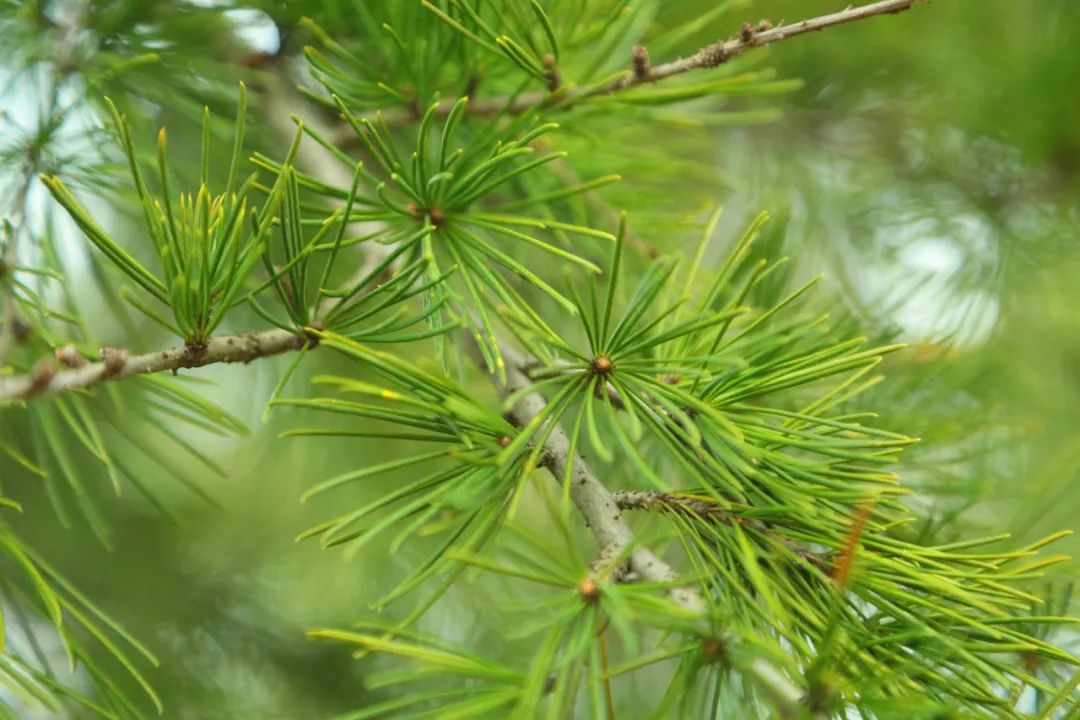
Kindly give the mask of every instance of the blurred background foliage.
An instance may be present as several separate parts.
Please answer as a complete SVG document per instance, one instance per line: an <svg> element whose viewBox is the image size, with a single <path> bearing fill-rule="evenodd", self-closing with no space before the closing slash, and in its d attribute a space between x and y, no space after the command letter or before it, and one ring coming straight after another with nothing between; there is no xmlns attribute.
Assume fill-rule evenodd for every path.
<svg viewBox="0 0 1080 720"><path fill-rule="evenodd" d="M701 125L670 117L670 132L642 132L631 112L591 135L575 133L571 122L559 139L582 178L617 172L625 179L604 193L614 207L648 204L651 213L631 230L663 251L691 243L713 202L726 204L720 235L731 239L760 208L773 212L767 243L792 257L791 274L828 276L817 300L836 318L870 337L912 343L883 365L887 377L862 402L882 415L882 425L924 439L902 457L901 476L923 492L927 525L906 531L941 539L1011 530L1024 542L1061 529L1080 529L1080 232L1080 43L1080 4L1072 0L939 0L914 11L809 36L757 53L748 63L804 84L797 90L732 105L732 115ZM359 666L337 647L301 640L310 626L347 625L426 549L408 545L394 556L380 543L354 559L291 540L298 532L333 512L337 499L298 504L302 491L331 474L396 457L399 449L384 441L277 439L298 415L260 415L288 359L271 359L244 368L212 367L191 374L214 384L209 394L252 430L234 437L187 433L218 471L158 437L144 455L130 454L130 472L151 482L167 468L194 478L215 504L179 486L155 482L168 515L131 491L112 499L104 480L93 489L115 546L106 552L78 520L62 529L50 513L32 512L9 522L158 654L162 666L149 674L172 718L321 718L365 703ZM121 154L99 134L106 93L130 116L141 138L166 125L176 169L197 174L198 152L182 165L183 148L198 146L202 105L213 108L224 148L240 79L252 89L253 146L279 157L290 111L318 117L324 110L280 101L304 75L300 50L312 39L299 22L303 16L348 37L349 3L266 1L225 3L154 0L0 1L1 189L9 198L28 173L55 172L94 191L102 210L118 199L100 191L120 167ZM108 282L36 185L30 189L28 227L53 236L95 339L145 352L172 341L139 318L117 314L97 285ZM744 20L793 21L837 9L825 0L732 2L733 10L683 40L683 53L735 31ZM423 627L448 637L484 638L492 629L472 626L487 613L483 581L457 588ZM0 453L4 492L31 506L45 499L32 474ZM353 371L335 356L319 354L288 389L302 396L311 373ZM671 25L711 9L715 3L687 0L670 7ZM1053 569L1060 584L1078 576L1076 561ZM1073 537L1061 549L1077 554Z"/></svg>

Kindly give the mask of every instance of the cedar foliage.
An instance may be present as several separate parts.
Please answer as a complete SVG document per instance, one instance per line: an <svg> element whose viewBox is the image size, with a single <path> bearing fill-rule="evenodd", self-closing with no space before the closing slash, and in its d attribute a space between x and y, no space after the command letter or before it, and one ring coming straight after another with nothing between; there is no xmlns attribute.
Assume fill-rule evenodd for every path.
<svg viewBox="0 0 1080 720"><path fill-rule="evenodd" d="M252 57L247 86L220 81L216 69L232 28L221 13L168 3L3 3L4 64L41 105L24 138L4 148L6 193L0 331L0 452L6 458L0 529L5 627L18 622L20 638L0 653L0 715L14 718L31 705L64 717L134 718L164 711L152 682L153 642L133 636L20 534L10 513L53 513L57 528L89 527L105 552L115 543L105 504L130 487L168 517L171 481L207 499L206 474L228 475L203 438L247 432L247 423L216 404L213 391L179 376L131 370L159 336L180 344L160 368L177 369L288 352L262 414L298 452L346 447L348 470L312 481L302 501L333 497L333 511L298 536L351 558L412 548L406 571L373 581L379 598L356 624L308 633L362 663L365 704L339 717L729 717L840 718L1060 717L1075 711L1078 660L1070 651L1068 592L1042 583L1062 533L1018 546L1004 534L950 538L928 526L925 505L894 469L914 438L879 421L866 397L880 383L879 367L904 344L864 336L852 315L823 313L819 278L801 279L784 254L783 231L762 212L732 238L720 231L721 209L679 208L694 215L694 240L669 220L676 198L660 189L683 161L665 157L664 134L770 120L770 96L801 87L763 67L754 39L772 24L746 24L724 44L693 57L700 39L712 44L746 3L664 3L646 0L398 0L341 2L274 9L286 43L277 57ZM442 621L463 586L478 586L494 642L451 641ZM101 349L76 271L99 295L125 350ZM638 151L630 191L604 165ZM34 477L45 490L31 507L5 495ZM72 220L87 252L78 256L55 226L61 216ZM57 214L32 220L34 188L46 188ZM387 442L394 457L376 463L349 449ZM57 642L78 674L60 672L41 648ZM703 59L691 71L653 74L682 55ZM289 135L265 118L284 106L295 122ZM150 121L164 118L179 128L152 136ZM280 79L291 70L303 79L298 92ZM103 196L117 203L122 221L102 209ZM243 339L248 355L228 354ZM197 41L203 54L177 50Z"/></svg>

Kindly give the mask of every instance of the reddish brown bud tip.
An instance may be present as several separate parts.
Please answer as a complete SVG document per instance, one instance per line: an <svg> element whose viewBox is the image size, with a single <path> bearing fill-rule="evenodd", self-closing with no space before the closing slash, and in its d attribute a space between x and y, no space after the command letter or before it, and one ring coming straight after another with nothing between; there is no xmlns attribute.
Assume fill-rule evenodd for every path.
<svg viewBox="0 0 1080 720"><path fill-rule="evenodd" d="M592 365L595 373L601 375L605 375L609 374L615 369L611 359L604 355L596 357L593 361Z"/></svg>
<svg viewBox="0 0 1080 720"><path fill-rule="evenodd" d="M600 589L597 583L592 578L586 578L579 583L578 590L579 597L585 602L589 604L595 604L599 598L600 593Z"/></svg>

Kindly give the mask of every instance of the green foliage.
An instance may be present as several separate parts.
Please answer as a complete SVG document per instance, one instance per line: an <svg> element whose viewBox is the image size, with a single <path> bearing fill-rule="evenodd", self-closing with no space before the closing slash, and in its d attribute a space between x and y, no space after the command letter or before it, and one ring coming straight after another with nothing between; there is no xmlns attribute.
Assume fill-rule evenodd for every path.
<svg viewBox="0 0 1080 720"><path fill-rule="evenodd" d="M404 286L412 286L412 280L422 278L425 306L434 328L449 322L442 307L447 300L477 338L490 368L503 368L490 311L506 309L516 315L539 319L500 270L516 275L572 310L570 302L517 258L513 246L522 244L536 248L554 257L599 273L596 265L536 235L541 230L564 238L569 234L608 239L611 235L582 225L519 214L486 212L475 206L480 199L495 198L520 176L564 157L557 151L522 162L534 153L533 142L558 126L549 123L521 132L524 117L469 147L455 147L455 132L466 112L468 98L461 98L450 108L440 131L433 126L441 104L432 103L420 123L415 147L407 162L394 147L394 139L382 118L357 118L341 103L340 110L381 171L379 177L356 168L357 179L375 192L371 195L360 194L355 184L350 192L299 174L297 184L346 203L347 220L380 223L374 231L354 240L335 242L334 251L355 243L374 242L395 246L385 263L399 261ZM334 147L333 154L351 168L355 163ZM260 159L266 168L280 172L279 165Z"/></svg>
<svg viewBox="0 0 1080 720"><path fill-rule="evenodd" d="M123 295L135 308L184 339L190 346L204 343L221 323L262 253L280 202L284 174L262 205L248 209L248 194L255 182L254 173L237 186L242 154L246 99L242 85L229 175L221 194L212 194L209 185L210 134L208 109L204 111L200 182L197 193L181 194L175 206L172 199L164 128L158 135L157 166L160 195L152 194L142 176L131 135L115 106L109 106L130 166L132 178L162 272L160 277L147 269L92 219L60 179L54 176L43 178L50 191L89 239L138 287L173 311L175 323L168 322L133 294ZM286 162L291 162L295 145Z"/></svg>
<svg viewBox="0 0 1080 720"><path fill-rule="evenodd" d="M862 351L863 338L838 341L819 316L792 316L792 308L811 284L775 298L762 290L779 265L749 255L765 216L759 217L716 272L701 273L701 259L718 215L714 215L689 267L681 274L675 258L660 258L647 270L619 315L615 313L624 240L617 244L604 300L579 301L578 313L588 348L575 348L569 340L543 333L547 328L522 328L523 340L545 364L531 373L537 386L554 397L545 414L525 428L508 454L567 415L574 446L584 434L598 457L611 463L617 450L632 461L639 476L661 490L673 489L671 483L661 479L637 451L647 430L650 442L666 450L686 480L709 489L719 501L745 503L766 499L785 505L796 485L802 495L811 485L819 490L811 502L830 501L848 510L867 496L893 493L894 477L881 470L909 440L897 434L862 426L858 415L824 415L866 387L864 376L896 345ZM848 375L839 385L804 394L808 400L798 411L764 405L767 398L811 387L835 375ZM774 478L788 488L763 486ZM693 302L698 287L705 288L702 299Z"/></svg>
<svg viewBox="0 0 1080 720"><path fill-rule="evenodd" d="M429 476L304 533L322 535L325 546L370 538L413 515L403 533L422 527L448 508L463 494L476 496L472 463L484 463L483 485L529 476L542 460L547 439L561 420L569 428L571 449L590 449L618 475L617 457L664 494L660 506L705 592L711 615L724 618L724 627L745 637L771 637L798 666L807 668L808 694L821 693L821 704L855 697L868 711L917 686L936 708L1005 709L997 689L1029 685L1050 696L1055 689L1015 663L1015 652L1070 664L1076 660L1030 630L1073 622L1064 616L1027 617L1041 600L1019 586L1064 557L1033 558L1055 536L1016 551L972 552L975 547L1002 542L1002 536L929 547L900 529L917 518L898 498L903 492L886 468L912 439L863 424L870 414L843 410L877 379L866 377L890 348L861 351L863 339L840 341L816 318L783 320L809 286L779 296L775 304L755 306L754 300L776 298L779 289L760 290L771 269L765 261L752 262L751 249L764 218L757 219L716 272L703 272L699 264L716 219L714 215L676 296L671 290L678 263L660 258L644 275L620 315L614 312L626 228L620 229L604 299L577 306L587 350L577 350L541 325L519 328L525 345L545 361L530 371L536 382L505 401L510 408L526 393L541 392L551 399L541 414L518 432L490 429L483 455L454 470ZM441 402L426 406L428 416L333 400L289 401L444 434L440 435L354 431L359 435L439 442L484 416L473 404L447 403L438 379L356 345L330 345ZM537 622L555 624L557 637L540 644L552 654L509 689L504 679L445 711L497 715L509 705L539 708L542 680L573 665L572 677L596 665L595 625L555 608ZM439 566L444 553L506 575L572 589L591 579L582 571L542 579L542 565L522 567L526 557L551 559L543 540L534 536L531 549L514 552L515 566L495 565L446 545L404 582L407 587ZM632 658L634 618L686 622L685 611L666 600L646 613L606 614ZM354 634L323 633L327 637L414 659L424 656L416 647ZM445 455L438 451L320 482L310 494L416 462L429 462ZM689 670L676 676L663 708L694 697L687 686L700 682ZM357 534L343 532L359 520L413 495L417 498ZM380 387L341 378L328 379L344 389L396 401L397 395ZM545 698L553 718L566 716L575 694ZM698 286L708 289L688 320L681 315ZM572 459L559 483L568 494L574 466ZM677 468L678 483L661 478L658 467ZM584 683L598 693L601 684L597 675ZM635 591L655 592L648 583L634 583ZM511 486L492 507L503 508ZM841 382L821 384L837 374Z"/></svg>
<svg viewBox="0 0 1080 720"><path fill-rule="evenodd" d="M701 232L681 188L715 179L698 158L672 159L681 138L700 157L700 136L667 132L776 119L775 109L744 100L800 88L748 59L693 54L716 40L724 13L748 3L536 0L336 0L328 3L258 4L283 32L282 57L247 56L244 72L266 115L297 98L284 88L293 33L316 42L302 51L315 86L301 92L321 105L286 139L265 122L249 124L244 83L234 120L225 117L226 82L215 52L236 38L223 10L165 3L0 3L3 59L43 101L37 125L18 126L0 154L11 169L0 248L0 440L6 510L51 503L62 526L74 534L72 503L103 546L115 547L113 523L126 513L101 497L133 486L162 517L174 512L159 475L212 502L193 475L230 477L244 466L211 440L245 433L246 423L196 387L143 370L199 367L211 346L278 337L274 352L296 351L275 376L264 421L302 453L303 502L333 510L297 536L370 563L385 554L395 573L368 585L378 617L309 635L350 648L361 664L366 704L340 718L651 717L1067 717L1076 710L1077 666L1071 586L1047 585L1064 556L1041 554L1068 531L1026 542L942 532L929 496L900 481L912 439L866 408L889 412L876 370L906 346L852 314L834 313L785 257L787 223L769 226L764 212L719 253L710 243L733 234L716 209ZM159 661L23 539L14 516L0 524L2 630L16 617L25 639L0 635L0 681L17 700L57 715L135 718L164 707L142 667ZM105 93L134 196L114 195L113 149L99 146L81 158L64 137L102 146L100 98ZM36 177L89 243L85 257L34 215ZM132 128L172 115L169 153L163 128L154 153L143 152ZM102 348L92 315L105 315L108 342L174 349L132 360L132 351ZM261 405L266 395L247 370L232 394ZM38 638L57 639L72 671L61 673ZM105 198L142 223L134 233L100 207ZM958 448L955 432L921 416L931 438ZM18 718L23 706L1 696L0 715ZM698 58L658 76L651 69L680 57ZM92 120L77 127L66 119L76 105ZM250 363L263 351L217 358ZM231 152L214 152L231 133Z"/></svg>
<svg viewBox="0 0 1080 720"><path fill-rule="evenodd" d="M369 349L343 337L320 332L320 345L337 350L370 368L394 385L387 387L344 377L315 376L315 383L332 386L341 393L379 402L368 402L322 397L277 400L276 404L341 414L364 421L359 427L325 429L297 427L283 433L287 436L371 437L433 444L439 448L379 465L368 466L322 481L303 494L303 500L396 470L410 469L419 479L383 496L303 532L298 539L318 537L323 548L347 543L353 555L380 534L399 529L390 544L393 552L417 536L438 536L442 539L425 563L375 604L380 608L446 570L446 557L452 553L480 550L495 534L522 485L520 471L513 471L523 460L521 453L508 472L498 462L501 450L517 432L507 421L472 399L468 392L439 375L428 373L394 356ZM450 585L444 581L426 606ZM389 430L371 427L372 421L393 426ZM365 526L361 523L386 510L373 524Z"/></svg>
<svg viewBox="0 0 1080 720"><path fill-rule="evenodd" d="M161 713L161 702L136 663L158 664L156 657L141 643L79 591L54 568L43 560L4 524L0 524L0 546L6 567L0 593L6 606L19 608L15 624L31 638L29 647L11 647L5 635L0 635L0 647L4 652L0 661L0 683L11 695L0 702L0 716L18 718L10 699L35 701L56 713L64 712L65 708L79 707L102 718L125 718L138 716L140 703L113 679L117 670L101 661L106 658L130 677ZM34 644L32 623L49 622L61 642L72 672L79 667L93 679L99 693L90 696L61 684L47 668L40 667L40 648ZM3 504L20 511L17 505L5 498ZM22 615L27 609L34 614L29 617ZM141 657L133 660L132 652Z"/></svg>
<svg viewBox="0 0 1080 720"><path fill-rule="evenodd" d="M430 262L423 257L399 269L387 280L379 282L402 253L391 254L359 276L347 278L344 287L332 288L330 284L340 250L354 243L344 236L353 216L352 209L357 200L355 182L343 209L321 219L318 231L306 240L304 228L307 223L300 200L300 182L293 168L284 169L284 200L280 221L282 264L275 267L268 252L263 255L268 278L245 296L260 315L278 327L288 330L311 328L337 331L352 339L386 343L407 342L440 335L457 325L429 322L429 330L401 333L438 314L447 302L446 295L439 295L444 277L425 278ZM273 286L277 299L288 315L288 320L277 319L260 305L255 296L269 286ZM434 301L421 315L408 312L407 300L421 295ZM311 287L315 263L321 261L322 267L317 287ZM371 325L356 327L388 311L394 311ZM356 182L361 178L362 166L356 167ZM425 228L418 237L430 232Z"/></svg>

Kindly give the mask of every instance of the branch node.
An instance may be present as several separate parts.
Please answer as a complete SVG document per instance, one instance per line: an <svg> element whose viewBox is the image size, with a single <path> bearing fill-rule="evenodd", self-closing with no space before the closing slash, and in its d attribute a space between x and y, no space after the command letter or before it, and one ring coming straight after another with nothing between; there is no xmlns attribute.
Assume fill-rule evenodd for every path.
<svg viewBox="0 0 1080 720"><path fill-rule="evenodd" d="M32 369L30 378L31 382L27 395L34 395L41 392L46 389L57 373L57 368L51 358L42 358Z"/></svg>
<svg viewBox="0 0 1080 720"><path fill-rule="evenodd" d="M699 54L700 61L699 63L701 68L711 68L719 66L729 59L729 55L724 42L718 42L702 49Z"/></svg>
<svg viewBox="0 0 1080 720"><path fill-rule="evenodd" d="M718 663L723 665L727 665L729 661L728 649L726 643L722 638L711 636L702 639L701 648L702 652L709 662Z"/></svg>
<svg viewBox="0 0 1080 720"><path fill-rule="evenodd" d="M69 344L58 348L54 351L55 359L68 368L77 369L84 367L87 363L86 359L73 345Z"/></svg>
<svg viewBox="0 0 1080 720"><path fill-rule="evenodd" d="M307 346L311 349L317 348L321 341L320 333L326 329L325 325L320 320L313 320L308 327L303 329L302 334L298 336L300 340L299 347Z"/></svg>
<svg viewBox="0 0 1080 720"><path fill-rule="evenodd" d="M643 82L651 79L651 65L648 50L644 45L638 45L633 48L632 55L632 66L636 82Z"/></svg>
<svg viewBox="0 0 1080 720"><path fill-rule="evenodd" d="M549 92L554 92L560 88L561 84L561 75L556 66L556 59L553 54L549 53L543 56L542 61L543 65L547 72L547 88Z"/></svg>
<svg viewBox="0 0 1080 720"><path fill-rule="evenodd" d="M103 379L112 378L122 372L130 356L127 350L120 348L115 348L103 347L100 351L100 355L103 366L102 372L100 377Z"/></svg>
<svg viewBox="0 0 1080 720"><path fill-rule="evenodd" d="M206 341L187 341L185 343L182 360L182 367L196 367L202 364L201 361L206 353L208 345Z"/></svg>

